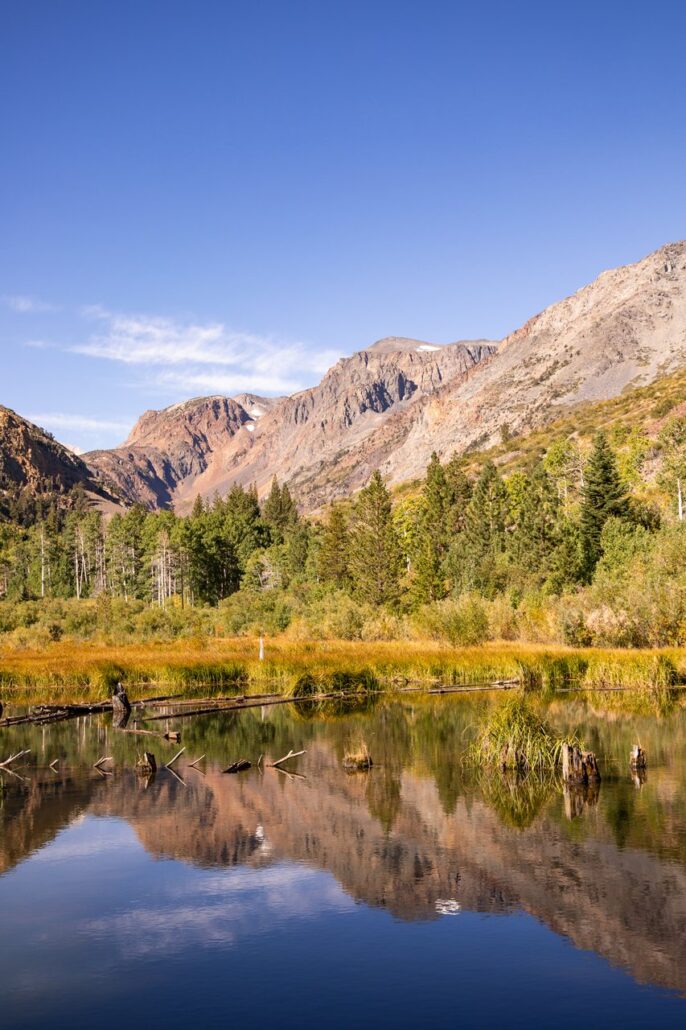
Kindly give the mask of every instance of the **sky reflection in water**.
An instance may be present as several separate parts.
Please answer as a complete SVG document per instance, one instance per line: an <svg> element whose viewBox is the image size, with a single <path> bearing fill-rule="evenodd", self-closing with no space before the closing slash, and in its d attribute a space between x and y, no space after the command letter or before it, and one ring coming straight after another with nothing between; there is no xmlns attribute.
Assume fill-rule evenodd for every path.
<svg viewBox="0 0 686 1030"><path fill-rule="evenodd" d="M639 791L621 771L608 776L596 801L580 802L573 814L558 790L537 800L538 812L505 802L501 793L454 772L454 750L471 710L442 701L440 709L400 706L335 721L299 721L283 711L238 720L201 720L185 730L190 752L208 751L207 776L181 768L186 787L162 771L147 790L127 768L138 742L114 736L105 721L56 728L30 741L51 756L59 745L71 770L51 782L38 768L29 771L29 786L6 793L0 816L0 1010L6 1027L113 1027L134 1019L140 1026L225 1026L228 1021L264 1021L287 1027L378 1022L393 1026L553 1025L559 1018L604 1020L608 1025L684 1025L686 897L683 746L686 721L680 713L661 725L648 781ZM308 779L288 780L272 770L222 777L218 758L266 749L265 736L278 754L303 741L309 750L298 766ZM362 730L380 761L369 776L347 776L339 766L344 743ZM638 730L633 720L607 721L582 713L610 760ZM96 777L88 762L105 735L119 764L113 778Z"/></svg>

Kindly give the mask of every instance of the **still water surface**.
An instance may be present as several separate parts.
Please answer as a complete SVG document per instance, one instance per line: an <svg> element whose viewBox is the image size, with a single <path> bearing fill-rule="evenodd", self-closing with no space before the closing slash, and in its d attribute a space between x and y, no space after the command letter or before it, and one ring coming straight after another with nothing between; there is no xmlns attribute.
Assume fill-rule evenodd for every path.
<svg viewBox="0 0 686 1030"><path fill-rule="evenodd" d="M398 1027L550 1026L580 1020L621 1027L686 1024L686 711L662 718L602 712L580 701L554 705L548 716L560 729L576 726L600 756L605 776L598 792L565 796L560 784L495 776L476 778L457 760L488 702L449 697L405 703L382 701L372 711L333 718L310 717L281 707L169 723L182 730L186 752L175 767L181 779L162 769L149 783L132 772L142 742L167 761L178 746L113 730L108 716L0 732L1 752L30 746L32 764L20 771L25 780L5 775L0 810L0 1024L6 1028L61 1027L216 1027L249 1022L284 1027L376 1025ZM291 748L308 752L289 766L297 777L266 768L230 777L220 770L236 758L279 757ZM376 762L370 773L347 774L340 765L345 749L364 737ZM634 782L627 768L629 748L640 739L650 760L645 782ZM91 766L103 754L114 756L114 775L101 776ZM203 772L187 766L204 752ZM46 768L59 755L59 773Z"/></svg>

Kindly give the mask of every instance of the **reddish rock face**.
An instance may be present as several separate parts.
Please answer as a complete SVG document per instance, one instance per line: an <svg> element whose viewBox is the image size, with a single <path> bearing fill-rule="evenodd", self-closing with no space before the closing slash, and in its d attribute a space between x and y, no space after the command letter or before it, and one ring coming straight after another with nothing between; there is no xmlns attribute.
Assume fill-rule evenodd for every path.
<svg viewBox="0 0 686 1030"><path fill-rule="evenodd" d="M422 476L433 450L446 460L456 451L498 442L503 424L515 435L537 428L577 403L612 398L628 387L645 384L686 365L686 241L665 246L638 263L602 273L593 283L536 315L498 344L482 340L440 346L393 336L338 362L315 387L286 398L265 398L251 394L193 399L160 411L145 412L122 447L87 454L77 473L63 453L45 459L62 483L82 477L102 490L107 483L125 502L188 512L196 495L224 494L233 483L255 484L263 495L274 476L290 485L304 511L312 511L363 486L377 467L391 484ZM29 440L16 430L3 429L0 470L13 477L35 477L42 466L35 428L26 423Z"/></svg>
<svg viewBox="0 0 686 1030"><path fill-rule="evenodd" d="M271 399L244 394L234 399L220 397L200 398L159 411L145 412L122 448L89 454L86 459L108 479L114 481L130 501L139 501L151 508L173 506L181 512L189 509L197 493L207 497L226 492L235 481L247 485L255 482L263 494L274 476L295 484L302 507L312 510L339 494L362 485L381 457L398 444L394 430L384 439L384 427L398 413L411 410L416 403L448 383L467 374L494 354L494 347L483 342L437 346L392 337L337 363L317 386L286 398Z"/></svg>
<svg viewBox="0 0 686 1030"><path fill-rule="evenodd" d="M52 436L9 409L0 405L0 515L2 515L7 499L19 490L31 496L48 491L55 495L67 494L78 485L104 505L115 500L91 469L80 457L56 441Z"/></svg>

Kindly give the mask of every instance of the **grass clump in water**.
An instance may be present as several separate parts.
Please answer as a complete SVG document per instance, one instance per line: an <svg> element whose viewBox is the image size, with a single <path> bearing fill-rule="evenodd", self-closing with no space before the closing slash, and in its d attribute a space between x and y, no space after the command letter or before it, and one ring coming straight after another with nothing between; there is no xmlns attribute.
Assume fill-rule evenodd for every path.
<svg viewBox="0 0 686 1030"><path fill-rule="evenodd" d="M362 740L352 749L346 752L344 756L343 764L346 769L351 771L360 770L367 770L372 767L373 763L366 741Z"/></svg>
<svg viewBox="0 0 686 1030"><path fill-rule="evenodd" d="M564 743L579 743L576 739L558 737L549 726L535 711L522 694L513 694L494 711L470 751L470 759L481 766L521 771L536 770L542 771L555 769L561 760L561 751Z"/></svg>

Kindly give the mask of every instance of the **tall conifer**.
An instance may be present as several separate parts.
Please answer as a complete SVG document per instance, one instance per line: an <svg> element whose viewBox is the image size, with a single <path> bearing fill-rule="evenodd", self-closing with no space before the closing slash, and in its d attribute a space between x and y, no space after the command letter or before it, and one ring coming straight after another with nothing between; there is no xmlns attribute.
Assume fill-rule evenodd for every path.
<svg viewBox="0 0 686 1030"><path fill-rule="evenodd" d="M586 578L590 579L601 554L601 534L606 521L612 516L623 518L628 515L628 502L626 490L619 473L614 455L603 432L598 432L595 438L593 449L585 467L580 518L582 545Z"/></svg>
<svg viewBox="0 0 686 1030"><path fill-rule="evenodd" d="M360 492L355 506L351 529L350 570L356 593L364 600L376 605L397 601L399 593L399 584L402 565L402 556L393 521L390 495L377 469L373 475L369 484Z"/></svg>

